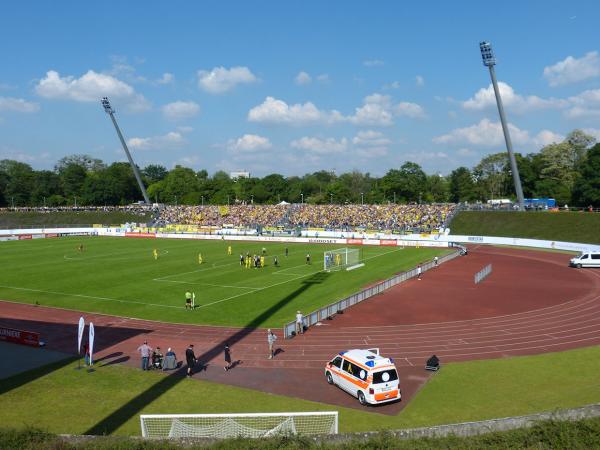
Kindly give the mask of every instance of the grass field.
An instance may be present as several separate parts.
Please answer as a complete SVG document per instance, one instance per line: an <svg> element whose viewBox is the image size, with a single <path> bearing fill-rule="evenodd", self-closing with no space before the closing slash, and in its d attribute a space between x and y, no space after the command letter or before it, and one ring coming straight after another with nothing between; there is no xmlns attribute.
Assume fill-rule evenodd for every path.
<svg viewBox="0 0 600 450"><path fill-rule="evenodd" d="M153 217L151 213L140 215L126 212L114 211L107 212L97 211L72 211L41 213L37 212L24 212L4 211L0 213L0 229L63 226L69 225L90 226L94 224L117 225L130 222L141 223L145 223Z"/></svg>
<svg viewBox="0 0 600 450"><path fill-rule="evenodd" d="M600 369L600 347L590 347L571 351L515 358L446 364L397 417L378 414L377 408L349 409L204 381L183 379L165 391L160 388L163 375L120 366L97 366L94 373L73 370L75 363L57 363L49 370L43 368L0 381L0 394L2 427L37 426L52 432L79 434L102 431L94 427L109 415L116 422L104 424L117 435L140 435L138 414L121 419L112 413L142 393L159 390L154 401L140 409L137 413L229 413L339 410L340 432L407 428L521 415L600 402L600 384L597 374Z"/></svg>
<svg viewBox="0 0 600 450"><path fill-rule="evenodd" d="M241 326L263 326L278 327L293 319L296 309L308 312L358 291L365 286L445 253L448 249L384 247L361 247L365 266L352 271L323 272L323 251L341 247L337 245L271 244L234 241L161 240L96 237L80 237L23 241L0 242L0 298L8 300L125 316L183 323ZM259 254L263 246L267 249L266 268L248 269L239 266L239 253ZM196 293L196 309L192 312L184 310L184 294L188 289ZM307 252L312 255L312 264L307 266L305 259ZM273 255L279 255L279 268L273 265ZM156 261L152 255L153 249L157 249L159 256ZM233 255L227 256L228 244L232 246ZM79 244L84 244L84 252L77 251ZM202 253L203 263L198 263L198 253ZM289 257L284 256L286 245L289 249Z"/></svg>
<svg viewBox="0 0 600 450"><path fill-rule="evenodd" d="M464 235L515 237L600 244L600 214L581 212L522 212L490 211L462 211L452 221L450 225L452 234Z"/></svg>

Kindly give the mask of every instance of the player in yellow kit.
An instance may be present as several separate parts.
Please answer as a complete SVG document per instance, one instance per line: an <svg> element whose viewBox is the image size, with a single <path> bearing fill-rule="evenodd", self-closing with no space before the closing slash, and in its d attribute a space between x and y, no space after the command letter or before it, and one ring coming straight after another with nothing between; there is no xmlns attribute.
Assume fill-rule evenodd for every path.
<svg viewBox="0 0 600 450"><path fill-rule="evenodd" d="M227 251L227 253L230 257L232 254L232 249L231 245L229 245Z"/></svg>
<svg viewBox="0 0 600 450"><path fill-rule="evenodd" d="M199 253L198 256L198 264L202 264L203 262L203 258L201 253Z"/></svg>
<svg viewBox="0 0 600 450"><path fill-rule="evenodd" d="M260 267L263 268L265 267L265 257L266 256L262 255L260 257Z"/></svg>
<svg viewBox="0 0 600 450"><path fill-rule="evenodd" d="M153 249L153 256L155 260L157 260L159 256L158 253L157 249Z"/></svg>

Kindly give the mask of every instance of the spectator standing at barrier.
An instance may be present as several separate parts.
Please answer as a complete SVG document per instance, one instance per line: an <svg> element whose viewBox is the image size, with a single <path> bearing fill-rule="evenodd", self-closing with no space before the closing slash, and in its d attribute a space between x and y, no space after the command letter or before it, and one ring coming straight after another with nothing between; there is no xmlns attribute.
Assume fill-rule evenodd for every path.
<svg viewBox="0 0 600 450"><path fill-rule="evenodd" d="M269 348L269 354L270 352L268 359L273 359L274 357L274 344L277 339L277 336L270 330L272 329L268 329L267 336L267 340Z"/></svg>
<svg viewBox="0 0 600 450"><path fill-rule="evenodd" d="M84 355L84 362L85 366L89 366L90 364L89 346L88 345L86 342L83 347Z"/></svg>
<svg viewBox="0 0 600 450"><path fill-rule="evenodd" d="M420 281L421 280L422 268L421 264L420 263L417 267L417 279Z"/></svg>
<svg viewBox="0 0 600 450"><path fill-rule="evenodd" d="M186 357L187 369L187 377L191 377L193 374L193 369L197 361L196 357L194 353L193 344L190 344L185 353Z"/></svg>
<svg viewBox="0 0 600 450"><path fill-rule="evenodd" d="M231 354L231 350L228 344L229 343L225 343L224 352L224 358L225 364L224 368L225 372L230 370L232 365Z"/></svg>
<svg viewBox="0 0 600 450"><path fill-rule="evenodd" d="M438 265L438 256L435 256L434 259L434 267L437 267Z"/></svg>
<svg viewBox="0 0 600 450"><path fill-rule="evenodd" d="M296 334L302 334L304 325L303 324L303 316L301 312L301 311L298 310L296 316Z"/></svg>
<svg viewBox="0 0 600 450"><path fill-rule="evenodd" d="M142 370L148 370L149 368L149 359L151 355L153 350L147 343L147 341L145 341L142 345L138 347L137 351L140 352L141 356L141 364Z"/></svg>

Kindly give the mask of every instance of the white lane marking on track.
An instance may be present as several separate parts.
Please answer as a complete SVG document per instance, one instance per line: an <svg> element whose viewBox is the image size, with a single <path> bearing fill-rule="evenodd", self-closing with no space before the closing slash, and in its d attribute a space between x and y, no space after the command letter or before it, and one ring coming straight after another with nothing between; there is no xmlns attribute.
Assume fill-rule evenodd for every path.
<svg viewBox="0 0 600 450"><path fill-rule="evenodd" d="M86 298L104 301L111 301L120 303L124 303L137 304L147 306L153 306L167 308L183 308L178 306L159 304L117 299L105 297L92 296L80 294L75 294L60 292L44 290L28 288L10 286L4 285L0 285L0 288L2 288L23 291L43 293L55 295L61 295L71 297Z"/></svg>
<svg viewBox="0 0 600 450"><path fill-rule="evenodd" d="M310 272L306 274L298 276L294 278L260 288L258 288L251 293L259 292L266 289L288 283L302 278L322 272L325 270L317 270L319 271ZM232 296L209 303L199 306L199 308L204 308L216 304L230 300L231 300L248 294L252 292L247 292ZM399 249L397 249L386 252L363 259L366 261L372 259L391 253L399 251Z"/></svg>

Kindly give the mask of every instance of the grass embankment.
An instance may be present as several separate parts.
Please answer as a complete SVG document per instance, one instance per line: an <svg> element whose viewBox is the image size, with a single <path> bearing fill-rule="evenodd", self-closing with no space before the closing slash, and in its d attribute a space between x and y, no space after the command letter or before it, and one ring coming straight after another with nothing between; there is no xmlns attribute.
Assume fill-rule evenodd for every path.
<svg viewBox="0 0 600 450"><path fill-rule="evenodd" d="M359 291L363 287L446 253L449 249L384 247L369 246L362 249L366 266L352 271L341 270L329 273L323 271L323 251L341 247L336 245L296 244L207 240L112 238L108 237L75 237L67 238L3 242L0 257L0 298L27 303L37 302L42 305L169 322L236 326L279 327L293 319L297 310L309 312ZM240 268L239 253L261 254L263 246L267 253L264 269ZM195 291L198 308L192 313L184 309L184 295L187 290ZM312 254L312 264L306 264L306 253ZM279 257L278 267L274 266L274 255ZM153 257L153 249L158 252L158 260ZM84 244L84 251L78 251L79 244ZM285 256L285 247L289 248L289 257ZM233 249L230 256L227 251L230 245ZM200 252L204 261L199 264Z"/></svg>
<svg viewBox="0 0 600 450"><path fill-rule="evenodd" d="M31 425L56 433L83 434L91 430L122 435L139 435L139 413L224 413L318 411L339 410L340 432L410 428L521 415L600 402L600 383L597 374L600 369L600 346L565 352L514 358L449 364L443 367L398 416L388 416L377 413L377 408L348 409L204 381L182 379L167 390L161 389L162 374L145 372L127 367L97 365L94 373L73 370L75 362L49 373L42 368L31 372L0 381L0 402L2 406L2 426L15 428ZM133 414L113 415L105 430L98 430L96 425L124 405L143 394L153 400ZM21 385L24 375L34 381Z"/></svg>
<svg viewBox="0 0 600 450"><path fill-rule="evenodd" d="M452 234L461 235L512 237L599 244L600 240L600 214L583 212L521 212L489 211L462 211L452 221L450 225Z"/></svg>
<svg viewBox="0 0 600 450"><path fill-rule="evenodd" d="M12 429L0 428L0 448L34 450L58 449L65 450L106 450L110 449L165 450L193 449L276 450L333 449L345 450L364 449L409 449L413 450L446 449L497 449L520 448L543 449L591 449L600 447L600 418L568 422L546 421L537 424L530 428L499 432L464 438L455 437L411 439L403 440L395 438L386 432L367 439L357 438L347 442L333 443L317 443L310 438L296 437L268 438L259 440L251 439L231 439L217 442L210 445L193 444L188 440L182 443L159 441L141 441L124 438L104 437L86 441L64 438L33 428L20 431Z"/></svg>
<svg viewBox="0 0 600 450"><path fill-rule="evenodd" d="M0 212L0 229L32 228L41 227L66 226L72 225L83 226L90 226L94 224L111 225L118 225L129 222L142 223L147 223L152 217L151 213L141 215L127 212L113 211L108 212L96 211L62 212L50 212L46 213L34 212L19 212L7 211L5 212Z"/></svg>

